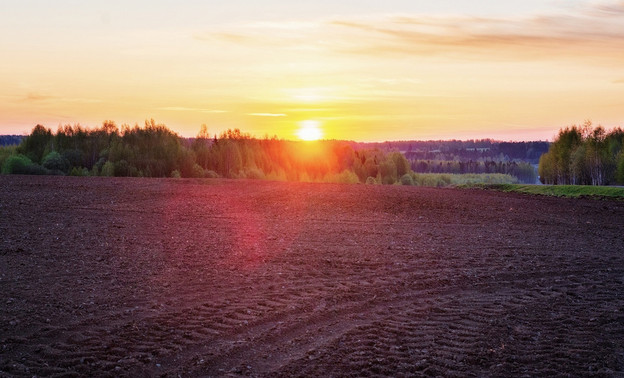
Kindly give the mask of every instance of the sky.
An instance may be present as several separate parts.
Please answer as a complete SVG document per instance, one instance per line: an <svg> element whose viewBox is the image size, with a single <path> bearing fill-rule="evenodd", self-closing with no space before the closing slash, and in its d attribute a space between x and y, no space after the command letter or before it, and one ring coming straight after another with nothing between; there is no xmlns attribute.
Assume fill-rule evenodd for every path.
<svg viewBox="0 0 624 378"><path fill-rule="evenodd" d="M303 125L317 124L324 138L364 141L491 138L501 140L552 140L560 128L589 121L610 128L624 124L624 1L527 0L522 2L443 0L432 2L408 0L320 0L301 2L279 0L179 1L162 0L140 1L0 0L0 134L28 134L37 123L56 130L59 125L100 126L105 119L133 126L152 118L184 136L195 136L204 123L212 135L233 127L254 135L296 139Z"/></svg>

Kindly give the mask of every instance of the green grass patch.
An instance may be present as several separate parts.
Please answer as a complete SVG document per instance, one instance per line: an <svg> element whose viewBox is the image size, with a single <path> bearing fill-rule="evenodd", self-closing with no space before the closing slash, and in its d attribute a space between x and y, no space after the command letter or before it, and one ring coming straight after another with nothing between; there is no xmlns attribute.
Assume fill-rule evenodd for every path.
<svg viewBox="0 0 624 378"><path fill-rule="evenodd" d="M471 185L470 184L457 186L463 188L478 188L490 190L496 190L506 192L512 192L535 195L541 195L574 198L583 197L606 198L614 198L624 200L624 188L619 187L601 186L564 185L533 185L511 184L492 184L494 185L483 184Z"/></svg>
<svg viewBox="0 0 624 378"><path fill-rule="evenodd" d="M411 173L400 178L400 183L404 185L411 185L431 187L446 187L451 186L474 185L510 184L518 182L517 178L507 174L456 174L434 173Z"/></svg>

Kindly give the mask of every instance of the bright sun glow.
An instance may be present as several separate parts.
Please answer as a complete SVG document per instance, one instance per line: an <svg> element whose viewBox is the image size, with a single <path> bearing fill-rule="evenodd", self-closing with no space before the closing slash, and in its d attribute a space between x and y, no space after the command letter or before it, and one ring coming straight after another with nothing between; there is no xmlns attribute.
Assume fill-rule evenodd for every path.
<svg viewBox="0 0 624 378"><path fill-rule="evenodd" d="M320 127L320 122L312 120L307 120L299 123L300 128L297 132L297 136L302 140L307 141L313 141L321 139L323 135L322 129Z"/></svg>

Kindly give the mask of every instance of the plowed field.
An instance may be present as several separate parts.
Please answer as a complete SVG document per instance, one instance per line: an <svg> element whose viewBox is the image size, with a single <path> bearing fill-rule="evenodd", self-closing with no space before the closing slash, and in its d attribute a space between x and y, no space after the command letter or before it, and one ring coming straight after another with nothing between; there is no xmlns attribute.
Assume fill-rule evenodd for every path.
<svg viewBox="0 0 624 378"><path fill-rule="evenodd" d="M267 376L611 376L624 374L624 202L538 197L485 191L385 186L311 184L256 181L87 178L0 176L0 376L213 376L236 375Z"/></svg>

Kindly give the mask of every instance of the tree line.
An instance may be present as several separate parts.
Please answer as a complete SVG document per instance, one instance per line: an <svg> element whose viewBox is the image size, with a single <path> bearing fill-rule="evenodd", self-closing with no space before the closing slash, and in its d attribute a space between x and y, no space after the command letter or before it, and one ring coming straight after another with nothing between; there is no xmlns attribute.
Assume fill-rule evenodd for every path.
<svg viewBox="0 0 624 378"><path fill-rule="evenodd" d="M476 161L472 160L462 161L455 160L451 161L445 160L410 160L411 168L413 172L420 173L435 173L458 174L504 174L513 176L517 178L519 182L530 184L535 184L537 181L537 173L534 166L528 162L520 161L498 161L492 160Z"/></svg>
<svg viewBox="0 0 624 378"><path fill-rule="evenodd" d="M76 125L60 126L56 132L38 124L28 136L23 137L17 147L0 147L0 166L3 174L47 174L89 176L119 176L142 177L235 178L265 179L291 181L395 184L414 182L414 173L490 174L499 173L513 176L524 182L535 182L533 168L527 163L483 161L453 161L409 160L399 150L388 150L373 144L361 145L345 141L326 141L310 142L281 140L275 137L259 139L235 129L216 135L210 135L205 124L195 138L183 138L163 125L149 119L143 127L123 125L119 127L112 121L106 121L99 127L91 129Z"/></svg>
<svg viewBox="0 0 624 378"><path fill-rule="evenodd" d="M22 136L18 135L0 135L0 146L11 146L20 144L22 139Z"/></svg>
<svg viewBox="0 0 624 378"><path fill-rule="evenodd" d="M547 152L550 142L542 141L503 142L490 139L478 139L476 140L437 140L423 141L395 141L376 143L353 143L354 148L378 148L384 151L398 150L404 153L409 160L468 161L522 161L537 164L541 155Z"/></svg>
<svg viewBox="0 0 624 378"><path fill-rule="evenodd" d="M572 126L560 130L555 140L548 151L540 158L538 170L541 182L545 184L580 185L601 185L624 184L624 130L616 128L608 132L601 126L593 127L589 121L582 126Z"/></svg>
<svg viewBox="0 0 624 378"><path fill-rule="evenodd" d="M172 177L213 178L217 177L353 183L368 182L391 184L399 182L401 176L410 172L409 164L403 155L398 152L383 152L377 149L355 150L345 141L323 141L312 143L282 140L275 138L257 139L236 129L227 131L219 135L210 135L204 125L195 139L183 138L163 125L150 120L143 127L123 125L119 128L113 121L105 121L101 127L90 129L79 125L59 127L56 133L41 125L37 125L28 136L24 137L18 147L4 148L0 156L0 162L3 174L47 174L89 176Z"/></svg>

